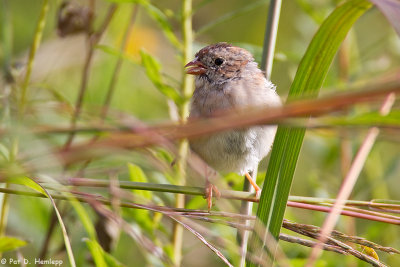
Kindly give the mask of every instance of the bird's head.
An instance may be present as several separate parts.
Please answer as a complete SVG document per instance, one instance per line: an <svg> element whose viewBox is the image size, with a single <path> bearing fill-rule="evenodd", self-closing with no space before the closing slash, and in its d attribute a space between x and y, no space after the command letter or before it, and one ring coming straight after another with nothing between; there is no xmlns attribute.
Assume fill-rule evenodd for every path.
<svg viewBox="0 0 400 267"><path fill-rule="evenodd" d="M248 64L254 62L253 56L245 49L226 43L218 43L205 47L198 52L197 52L194 59L186 65L186 73L189 74L195 75L200 79L204 79L211 83L222 84L233 79L240 79L242 72Z"/></svg>

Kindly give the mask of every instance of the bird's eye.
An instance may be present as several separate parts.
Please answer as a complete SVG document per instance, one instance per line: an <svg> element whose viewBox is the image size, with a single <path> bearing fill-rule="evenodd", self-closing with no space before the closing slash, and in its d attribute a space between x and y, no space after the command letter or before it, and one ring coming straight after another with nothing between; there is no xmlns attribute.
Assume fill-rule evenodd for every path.
<svg viewBox="0 0 400 267"><path fill-rule="evenodd" d="M216 58L214 62L218 67L220 65L225 61L221 58Z"/></svg>

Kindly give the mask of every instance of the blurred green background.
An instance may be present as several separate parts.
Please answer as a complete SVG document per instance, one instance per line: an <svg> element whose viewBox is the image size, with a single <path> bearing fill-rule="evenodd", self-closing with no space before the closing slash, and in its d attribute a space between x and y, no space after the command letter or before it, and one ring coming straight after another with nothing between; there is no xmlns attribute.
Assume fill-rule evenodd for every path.
<svg viewBox="0 0 400 267"><path fill-rule="evenodd" d="M183 74L180 56L166 38L159 26L146 12L143 8L139 8L138 17L128 38L127 56L120 71L111 105L112 112L123 112L149 124L169 121L168 102L147 77L140 63L139 50L144 49L159 60L171 86L177 86ZM34 64L28 99L35 104L35 115L31 117L38 124L69 125L68 119L55 113L51 107L54 94L70 106L74 106L79 88L86 48L85 35L79 34L61 38L57 36L56 25L57 10L62 1L51 1L43 40ZM385 18L375 7L359 19L339 53L346 53L347 71L343 70L343 62L336 58L330 70L321 93L326 94L355 87L359 87L399 74L400 50L400 40ZM343 145L349 150L352 158L366 132L363 128L333 128L307 131L291 193L293 195L335 198L343 177L341 161ZM248 48L260 62L268 5L268 1L225 0L193 2L196 9L193 20L194 33L216 20L223 19L219 23L195 36L195 51L208 44L224 41ZM272 78L283 100L286 96L299 62L318 27L340 1L297 0L293 1L283 1ZM383 131L369 156L364 169L352 194L352 199L362 200L379 199L400 199L400 140L396 132ZM18 79L30 47L39 15L42 1L17 0L3 1L1 6L2 20L1 26L2 34L10 31L12 50L7 52L4 46L0 47L0 62L3 67L11 69ZM48 225L51 208L48 200L11 195L10 210L7 234L29 240L29 244L21 250L25 257L32 258L38 255ZM96 48L87 91L84 100L84 117L94 113L102 106L116 60L116 56ZM358 219L341 217L336 229L352 235L357 235L386 246L400 248L400 232L398 226ZM168 178L158 171L140 154L132 154L111 156L103 161L93 163L93 169L121 168L119 179L129 179L127 160L142 167L150 182L168 182ZM185 240L183 266L225 266L222 262L207 248L189 233L185 232ZM136 243L123 233L111 254L127 266L157 266L149 255L144 256ZM119 3L117 12L99 44L118 50L132 7L131 3ZM78 266L89 266L86 245L81 239L86 235L78 219L67 218L73 247ZM159 234L165 239L170 230L170 221L162 219L162 227L155 229L146 229L146 223L137 218L149 216L139 211L126 211L126 219L139 226L137 230L155 236ZM155 6L165 13L179 38L179 28L180 0L152 1ZM349 256L338 255L331 252L325 252L316 266L367 266L367 264ZM286 218L301 223L321 225L326 215L318 212L287 208ZM311 250L299 245L280 242L293 266L303 266ZM65 253L62 249L62 237L58 228L56 234L52 236L48 255L66 260ZM235 242L235 231L225 226L205 224L215 234L230 241ZM110 3L106 1L97 1L94 28L98 27ZM61 144L65 141L61 136L33 144L26 140L22 143L33 146L22 148L28 151L42 145ZM381 260L391 266L400 266L400 256L380 254ZM234 189L241 190L243 179L235 174L225 178ZM205 201L200 197L188 198L190 208L205 208ZM172 196L167 194L155 194L166 205L173 205ZM362 106L349 110L347 114L356 114L369 109ZM195 178L189 176L189 185L202 185ZM258 177L264 179L265 161ZM3 255L16 258L14 251ZM95 178L106 178L104 173ZM3 74L1 86L6 82ZM86 1L76 1L84 6ZM233 207L238 207L239 203L233 202Z"/></svg>

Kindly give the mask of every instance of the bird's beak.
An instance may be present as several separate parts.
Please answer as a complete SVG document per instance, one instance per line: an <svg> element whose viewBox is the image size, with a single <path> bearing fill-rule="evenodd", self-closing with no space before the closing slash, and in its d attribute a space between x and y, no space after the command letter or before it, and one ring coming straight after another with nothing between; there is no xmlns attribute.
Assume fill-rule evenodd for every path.
<svg viewBox="0 0 400 267"><path fill-rule="evenodd" d="M199 61L197 57L196 58L187 64L185 66L186 70L186 74L199 75L203 74L206 72L207 68Z"/></svg>

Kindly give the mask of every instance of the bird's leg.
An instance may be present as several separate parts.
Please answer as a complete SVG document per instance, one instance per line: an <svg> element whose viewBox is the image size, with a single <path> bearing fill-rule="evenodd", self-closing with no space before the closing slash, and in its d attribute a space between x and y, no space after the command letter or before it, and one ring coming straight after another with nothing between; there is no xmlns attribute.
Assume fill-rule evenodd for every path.
<svg viewBox="0 0 400 267"><path fill-rule="evenodd" d="M253 187L254 187L256 196L257 199L260 196L261 190L260 188L253 179L247 171L245 174L245 176Z"/></svg>

